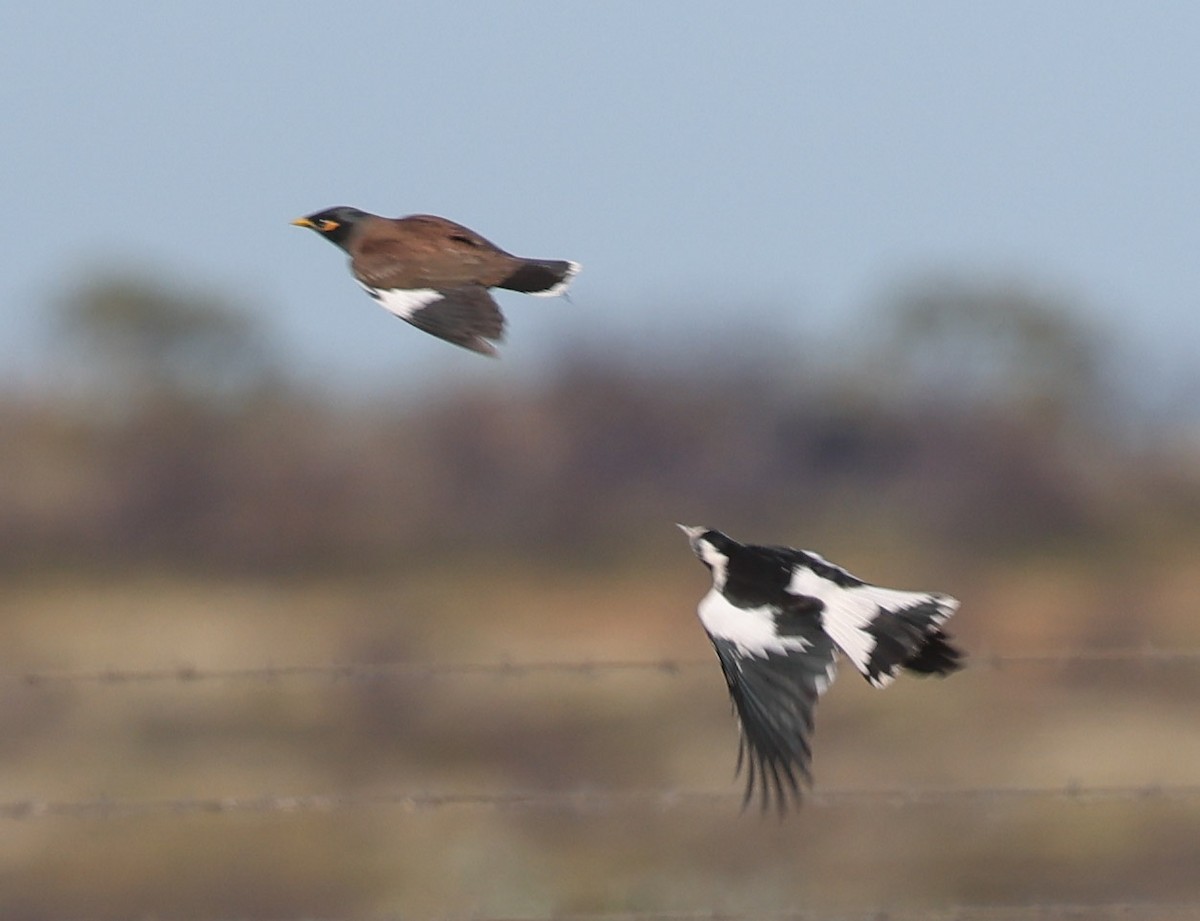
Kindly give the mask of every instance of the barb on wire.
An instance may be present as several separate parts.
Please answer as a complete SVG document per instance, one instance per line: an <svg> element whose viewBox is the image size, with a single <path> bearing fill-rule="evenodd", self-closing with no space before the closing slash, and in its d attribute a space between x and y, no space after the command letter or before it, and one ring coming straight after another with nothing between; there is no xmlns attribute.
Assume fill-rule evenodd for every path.
<svg viewBox="0 0 1200 921"><path fill-rule="evenodd" d="M618 660L458 662L430 663L414 662L272 665L254 667L206 668L189 665L133 669L0 671L0 680L16 681L32 687L73 684L128 685L174 682L183 684L214 681L271 682L286 679L313 679L367 681L401 677L428 678L478 676L501 678L520 678L540 674L572 674L586 677L617 673L643 672L674 676L691 671L711 671L712 663L708 660L664 659ZM1146 646L1134 648L1078 650L1046 650L1012 653L975 653L969 660L970 667L1000 670L1010 666L1045 664L1065 665L1107 662L1132 662L1178 664L1200 664L1200 649L1168 649Z"/></svg>
<svg viewBox="0 0 1200 921"><path fill-rule="evenodd" d="M0 802L0 819L12 820L57 817L91 819L206 814L333 812L376 807L390 807L413 813L452 808L602 813L627 809L673 811L720 806L739 807L741 794L700 790L619 791L582 790L570 792L539 791L523 792L414 793L392 792L236 796L133 800L106 798L66 801L30 799ZM817 790L805 796L809 808L884 807L900 808L942 805L993 805L1033 800L1096 803L1132 801L1145 802L1200 802L1200 785L1087 786L1071 783L1060 786L1028 787L921 788Z"/></svg>

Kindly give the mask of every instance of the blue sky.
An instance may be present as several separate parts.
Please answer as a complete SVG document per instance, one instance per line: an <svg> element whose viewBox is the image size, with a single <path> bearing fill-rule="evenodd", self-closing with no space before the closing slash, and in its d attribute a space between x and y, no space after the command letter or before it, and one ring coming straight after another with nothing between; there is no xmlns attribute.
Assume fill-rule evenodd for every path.
<svg viewBox="0 0 1200 921"><path fill-rule="evenodd" d="M1152 375L1190 383L1199 328L1200 6L1189 3L1020 2L806 3L255 3L151 4L116 2L9 4L0 15L0 102L5 128L0 158L5 214L0 223L0 381L39 382L47 372L53 303L96 269L122 269L229 296L269 324L299 375L357 388L458 374L511 376L552 356L562 343L592 336L666 341L676 330L761 326L802 351L826 335L855 336L889 287L929 272L960 271L1024 278L1062 292L1114 329ZM391 215L431 211L466 223L518 254L582 261L572 305L504 295L510 337L499 365L439 343L390 318L353 286L337 250L287 223L293 217L337 203Z"/></svg>

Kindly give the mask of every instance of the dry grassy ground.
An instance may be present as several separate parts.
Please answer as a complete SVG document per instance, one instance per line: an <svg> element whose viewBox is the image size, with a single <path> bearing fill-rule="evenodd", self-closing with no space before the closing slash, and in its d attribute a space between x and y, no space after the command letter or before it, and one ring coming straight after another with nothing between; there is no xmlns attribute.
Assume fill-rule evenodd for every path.
<svg viewBox="0 0 1200 921"><path fill-rule="evenodd" d="M0 917L12 919L542 916L567 912L680 911L746 913L1050 902L1200 902L1200 795L1084 799L1049 797L814 802L784 822L740 812L732 772L737 737L719 671L692 612L707 578L667 524L634 565L489 560L412 561L375 574L214 578L159 574L14 576L0 590L0 632L6 704L0 713L0 801L70 803L339 794L367 799L340 809L302 801L292 810L5 817L0 820ZM961 561L933 559L900 542L847 540L822 551L864 576L896 586L948 589L964 600L954 631L975 657L975 667L946 681L905 680L882 694L845 669L818 711L816 791L1179 786L1200 784L1200 661L990 662L989 653L1106 648L1200 648L1196 546L1181 540L1102 560L1071 556ZM338 663L440 663L665 659L710 666L585 672L432 674L393 668L349 677L323 672L273 678L203 677L207 670ZM654 794L518 806L455 804L414 810L389 800L400 794L514 793ZM188 668L202 673L192 680L57 680L58 672Z"/></svg>

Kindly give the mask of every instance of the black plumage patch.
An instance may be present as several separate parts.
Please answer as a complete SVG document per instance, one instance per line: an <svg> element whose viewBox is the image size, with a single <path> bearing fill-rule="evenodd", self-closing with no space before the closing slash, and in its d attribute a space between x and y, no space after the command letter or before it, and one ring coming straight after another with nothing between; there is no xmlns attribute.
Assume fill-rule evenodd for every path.
<svg viewBox="0 0 1200 921"><path fill-rule="evenodd" d="M922 675L947 675L964 668L963 653L948 641L952 638L940 629L936 629L925 638L924 644L915 655L903 663L903 668L914 673Z"/></svg>
<svg viewBox="0 0 1200 921"><path fill-rule="evenodd" d="M575 268L571 262L560 260L538 260L526 259L516 269L499 283L497 287L524 293L540 293L548 291L560 284L572 274Z"/></svg>
<svg viewBox="0 0 1200 921"><path fill-rule="evenodd" d="M946 635L936 627L947 615L944 605L935 600L927 600L910 607L890 610L882 610L864 629L875 640L864 674L875 684L883 675L892 676L902 667L910 668L913 661L930 666L924 672L937 671L944 674L962 667L958 663L959 653L946 643ZM936 642L945 651L931 650L927 655L925 650ZM933 668L940 661L945 669Z"/></svg>

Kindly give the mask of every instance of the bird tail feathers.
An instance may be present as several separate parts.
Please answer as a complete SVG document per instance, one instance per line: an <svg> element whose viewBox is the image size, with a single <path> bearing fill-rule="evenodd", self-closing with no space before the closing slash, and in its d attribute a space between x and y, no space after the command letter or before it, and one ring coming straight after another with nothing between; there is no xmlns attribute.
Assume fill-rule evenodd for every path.
<svg viewBox="0 0 1200 921"><path fill-rule="evenodd" d="M555 296L564 293L573 278L581 270L578 263L561 260L544 260L524 259L512 273L499 283L498 287L539 296Z"/></svg>
<svg viewBox="0 0 1200 921"><path fill-rule="evenodd" d="M861 628L869 642L869 652L862 664L855 663L874 686L883 687L890 683L901 668L921 674L945 675L962 668L962 652L949 643L949 636L940 627L957 609L958 601L946 595L895 593L899 597L905 599L905 603L880 606L872 619Z"/></svg>

